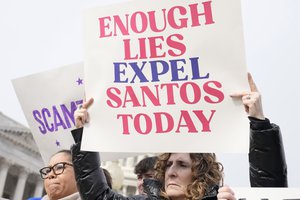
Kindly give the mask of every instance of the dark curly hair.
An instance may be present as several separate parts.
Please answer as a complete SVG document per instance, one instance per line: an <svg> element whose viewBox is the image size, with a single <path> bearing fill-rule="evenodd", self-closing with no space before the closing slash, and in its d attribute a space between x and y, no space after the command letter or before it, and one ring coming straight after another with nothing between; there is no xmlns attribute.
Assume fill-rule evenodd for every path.
<svg viewBox="0 0 300 200"><path fill-rule="evenodd" d="M216 160L216 155L213 153L189 153L190 157L192 161L192 182L188 185L185 193L186 199L191 200L197 200L202 199L211 186L218 185L223 181L223 165ZM161 192L161 196L165 198L165 199L169 199L165 191L165 185L164 187L165 179L165 175L167 164L167 162L170 157L172 153L164 153L160 155L158 160L155 166L155 178L159 180L162 184Z"/></svg>

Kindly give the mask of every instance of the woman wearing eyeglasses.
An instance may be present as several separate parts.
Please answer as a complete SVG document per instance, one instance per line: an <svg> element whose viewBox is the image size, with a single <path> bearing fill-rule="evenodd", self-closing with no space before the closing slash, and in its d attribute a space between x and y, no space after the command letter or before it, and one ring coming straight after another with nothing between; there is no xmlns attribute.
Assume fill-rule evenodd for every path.
<svg viewBox="0 0 300 200"><path fill-rule="evenodd" d="M66 200L79 200L81 199L77 189L74 171L71 158L71 154L69 150L62 150L52 156L47 167L42 168L40 171L41 176L44 180L44 187L47 194L41 200L59 200L57 199Z"/></svg>
<svg viewBox="0 0 300 200"><path fill-rule="evenodd" d="M77 189L76 183L70 150L61 150L52 156L47 167L43 167L40 171L41 178L44 179L44 187L46 191L47 195L46 195L40 200L81 200L80 196ZM108 170L102 168L107 183L110 189L112 187L112 178Z"/></svg>

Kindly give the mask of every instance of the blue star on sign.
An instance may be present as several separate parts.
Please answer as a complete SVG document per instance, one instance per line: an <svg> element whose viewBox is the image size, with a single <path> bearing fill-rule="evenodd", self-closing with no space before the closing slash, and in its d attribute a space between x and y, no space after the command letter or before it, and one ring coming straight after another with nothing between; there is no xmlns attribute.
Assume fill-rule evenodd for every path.
<svg viewBox="0 0 300 200"><path fill-rule="evenodd" d="M78 86L79 85L83 84L83 79L78 78L76 82L77 82Z"/></svg>

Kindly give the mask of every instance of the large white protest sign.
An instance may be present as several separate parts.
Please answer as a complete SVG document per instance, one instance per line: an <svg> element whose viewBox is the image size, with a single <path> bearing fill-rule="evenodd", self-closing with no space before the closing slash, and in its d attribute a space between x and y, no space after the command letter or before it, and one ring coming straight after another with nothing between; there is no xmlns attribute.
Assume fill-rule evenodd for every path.
<svg viewBox="0 0 300 200"><path fill-rule="evenodd" d="M29 125L36 143L40 151L42 157L45 164L47 164L51 156L58 151L62 149L69 149L74 142L70 131L75 128L74 119L73 115L79 104L82 104L84 97L84 84L83 63L79 63L61 67L51 70L12 80L13 85L27 121ZM125 157L135 155L135 154L102 153L101 157L103 161L108 160L114 160Z"/></svg>
<svg viewBox="0 0 300 200"><path fill-rule="evenodd" d="M229 94L239 91L248 91L246 74L240 0L219 1L193 0L166 0L162 1L154 0L135 0L123 3L89 9L84 14L85 63L86 91L87 98L93 97L95 100L90 109L91 123L86 127L83 139L82 149L106 152L230 152L248 152L248 122L240 101L236 101L230 98Z"/></svg>

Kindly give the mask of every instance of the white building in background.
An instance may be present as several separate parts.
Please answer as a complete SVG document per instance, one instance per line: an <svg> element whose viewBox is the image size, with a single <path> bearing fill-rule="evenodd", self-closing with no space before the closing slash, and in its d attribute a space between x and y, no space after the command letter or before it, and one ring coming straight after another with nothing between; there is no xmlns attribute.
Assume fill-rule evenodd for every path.
<svg viewBox="0 0 300 200"><path fill-rule="evenodd" d="M33 196L41 196L43 193L43 183L38 172L43 164L40 154L34 141L31 133L29 129L15 121L4 115L0 111L0 197L1 197L13 200L17 200L26 199Z"/></svg>
<svg viewBox="0 0 300 200"><path fill-rule="evenodd" d="M40 197L45 193L43 187L43 180L40 178L39 169L44 167L43 161L30 131L30 129L8 117L0 112L0 199L21 200L25 200L30 197ZM127 158L114 162L101 163L103 167L108 169L112 174L113 180L117 186L116 188L121 193L128 196L136 195L137 191L136 184L136 176L133 172L135 164L147 155L142 155L140 156ZM116 170L116 172L109 170L113 168L116 169L120 168L122 172ZM117 174L122 174L122 176L113 176Z"/></svg>
<svg viewBox="0 0 300 200"><path fill-rule="evenodd" d="M134 167L139 161L147 156L153 156L156 154L144 154L146 155L141 155L134 157L130 157L125 159L121 159L117 161L113 161L113 162L109 161L102 163L102 167L107 169L111 174L113 181L113 189L118 191L124 195L129 196L136 195L138 191L137 190L137 178L133 171L134 171ZM120 174L120 170L121 170L122 176L118 175ZM113 165L117 165L119 167L117 167ZM125 178L120 178L123 176ZM120 168L120 169L119 171L118 168Z"/></svg>

